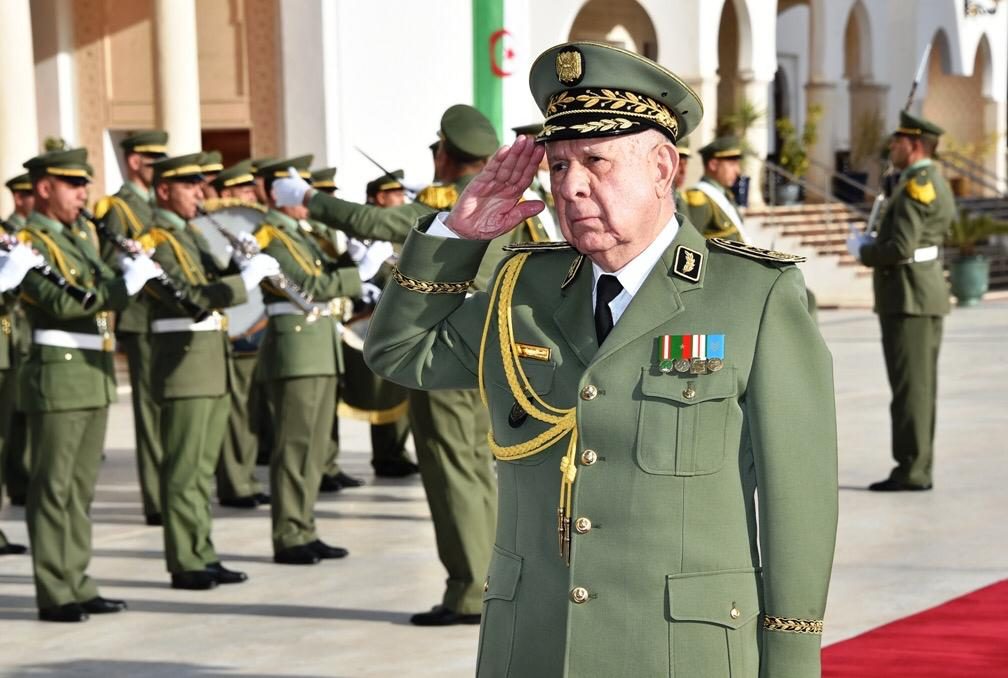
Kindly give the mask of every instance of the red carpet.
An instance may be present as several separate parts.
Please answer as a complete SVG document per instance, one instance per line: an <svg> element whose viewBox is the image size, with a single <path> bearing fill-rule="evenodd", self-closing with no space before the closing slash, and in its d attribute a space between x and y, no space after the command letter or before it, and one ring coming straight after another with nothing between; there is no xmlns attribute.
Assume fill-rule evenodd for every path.
<svg viewBox="0 0 1008 678"><path fill-rule="evenodd" d="M823 649L823 678L1008 678L1008 580L1004 580L938 606L888 624Z"/></svg>

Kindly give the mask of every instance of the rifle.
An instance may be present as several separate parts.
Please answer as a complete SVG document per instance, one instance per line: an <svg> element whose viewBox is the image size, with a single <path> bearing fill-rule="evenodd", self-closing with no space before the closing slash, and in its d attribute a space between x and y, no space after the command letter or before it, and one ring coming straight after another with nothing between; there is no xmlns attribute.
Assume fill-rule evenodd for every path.
<svg viewBox="0 0 1008 678"><path fill-rule="evenodd" d="M47 263L43 263L32 267L31 270L53 283L63 291L79 302L84 310L89 310L94 306L96 299L94 293L89 290L79 287L71 283ZM12 235L5 235L0 238L0 247L7 252L11 251L18 245ZM9 230L14 230L6 221L0 221L0 225Z"/></svg>

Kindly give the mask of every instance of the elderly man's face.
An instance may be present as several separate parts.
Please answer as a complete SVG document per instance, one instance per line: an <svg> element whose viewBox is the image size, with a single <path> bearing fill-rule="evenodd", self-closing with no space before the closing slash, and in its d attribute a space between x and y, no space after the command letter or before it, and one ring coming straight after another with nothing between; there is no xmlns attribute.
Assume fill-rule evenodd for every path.
<svg viewBox="0 0 1008 678"><path fill-rule="evenodd" d="M649 131L620 137L548 142L547 147L551 184L561 230L567 241L607 271L616 271L642 251L652 242L674 213L674 202L670 208L672 182L678 162L678 155L673 144L658 132Z"/></svg>

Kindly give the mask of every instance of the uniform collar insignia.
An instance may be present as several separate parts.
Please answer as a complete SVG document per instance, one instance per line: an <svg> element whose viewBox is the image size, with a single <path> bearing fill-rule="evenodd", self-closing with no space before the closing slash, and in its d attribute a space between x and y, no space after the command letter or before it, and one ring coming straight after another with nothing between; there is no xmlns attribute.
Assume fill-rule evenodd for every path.
<svg viewBox="0 0 1008 678"><path fill-rule="evenodd" d="M701 277L704 255L698 251L679 245L676 249L673 271L676 275L690 282L694 283L699 282Z"/></svg>
<svg viewBox="0 0 1008 678"><path fill-rule="evenodd" d="M584 255L579 254L573 260L565 278L561 285L561 290L564 290L572 284L576 277L585 259Z"/></svg>

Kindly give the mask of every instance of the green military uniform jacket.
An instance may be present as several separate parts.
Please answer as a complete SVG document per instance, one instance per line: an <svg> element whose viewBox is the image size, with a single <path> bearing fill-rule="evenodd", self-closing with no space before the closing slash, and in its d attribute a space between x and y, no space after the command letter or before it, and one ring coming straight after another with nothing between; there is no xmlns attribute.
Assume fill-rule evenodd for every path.
<svg viewBox="0 0 1008 678"><path fill-rule="evenodd" d="M192 301L209 309L221 309L243 303L247 300L247 293L240 276L219 267L213 257L209 244L197 230L172 212L158 208L154 210L152 228L140 241L147 249L154 248L154 258L165 272ZM226 331L171 332L163 333L152 332L152 387L156 399L222 396L227 393L227 358L230 348ZM151 312L152 322L162 319L188 317L182 309L152 282L144 290L152 297Z"/></svg>
<svg viewBox="0 0 1008 678"><path fill-rule="evenodd" d="M153 219L153 208L150 197L132 182L126 182L115 195L102 198L95 206L95 217L103 222L105 227L115 233L134 240L138 239L147 229ZM147 333L150 314L148 296L138 295L116 319L116 331L123 332ZM104 259L110 266L114 266L120 253L111 242L102 242L101 253Z"/></svg>
<svg viewBox="0 0 1008 678"><path fill-rule="evenodd" d="M836 432L831 357L806 308L804 280L798 269L750 247L733 252L706 240L681 216L678 233L600 348L593 328L592 267L570 248L531 253L515 281L510 309L514 344L504 347L525 376L518 389L561 412L573 410L577 436L572 461L576 469L570 514L574 524L569 566L558 554L557 517L561 468L571 435L550 442L538 453L505 461L498 450L499 519L486 585L477 675L482 676L633 676L807 678L820 675L820 635L833 554L837 515ZM503 366L497 298L480 292L468 298L455 283L475 276L488 243L427 236L423 220L407 241L399 264L402 283L388 287L372 320L364 354L375 371L412 389L475 388L482 378L497 446L526 446L551 427L531 416L515 424L511 415L518 397ZM724 368L708 374L663 374L658 368L663 335L724 334ZM415 281L435 282L437 293Z"/></svg>
<svg viewBox="0 0 1008 678"><path fill-rule="evenodd" d="M361 282L355 266L340 266L325 254L312 236L293 219L275 210L271 210L256 233L261 250L276 259L285 275L316 302L324 306L328 301L360 295ZM341 321L342 304L337 304L337 317L323 316L310 323L304 314L270 315L266 335L260 350L259 377L267 380L298 377L338 375L342 370L342 349L335 322ZM288 298L268 283L263 283L263 296L265 305L287 302Z"/></svg>
<svg viewBox="0 0 1008 678"><path fill-rule="evenodd" d="M913 164L902 172L899 182L883 209L875 242L862 247L860 251L862 262L873 269L875 311L880 315L919 315L938 316L947 314L950 310L948 286L945 282L941 257L926 261L913 262L914 253L924 248L941 246L949 230L956 213L955 199L947 182L939 173L930 159Z"/></svg>
<svg viewBox="0 0 1008 678"><path fill-rule="evenodd" d="M89 310L48 280L36 275L27 275L20 287L27 317L33 330L52 330L102 336L112 343L108 311L118 311L125 307L129 299L124 281L105 265L84 230L77 231L37 213L32 213L26 225L18 234L19 239L29 243L71 283L93 290L96 302ZM34 344L20 376L20 403L26 412L71 410L103 407L116 400L113 355L111 351L89 350Z"/></svg>
<svg viewBox="0 0 1008 678"><path fill-rule="evenodd" d="M691 188L686 191L685 199L686 207L685 215L701 234L708 238L721 238L738 241L742 240L741 234L726 212L720 207L706 194L698 188ZM712 186L720 193L724 195L729 204L734 206L734 196L730 189L723 186L711 177L705 175L700 181Z"/></svg>

